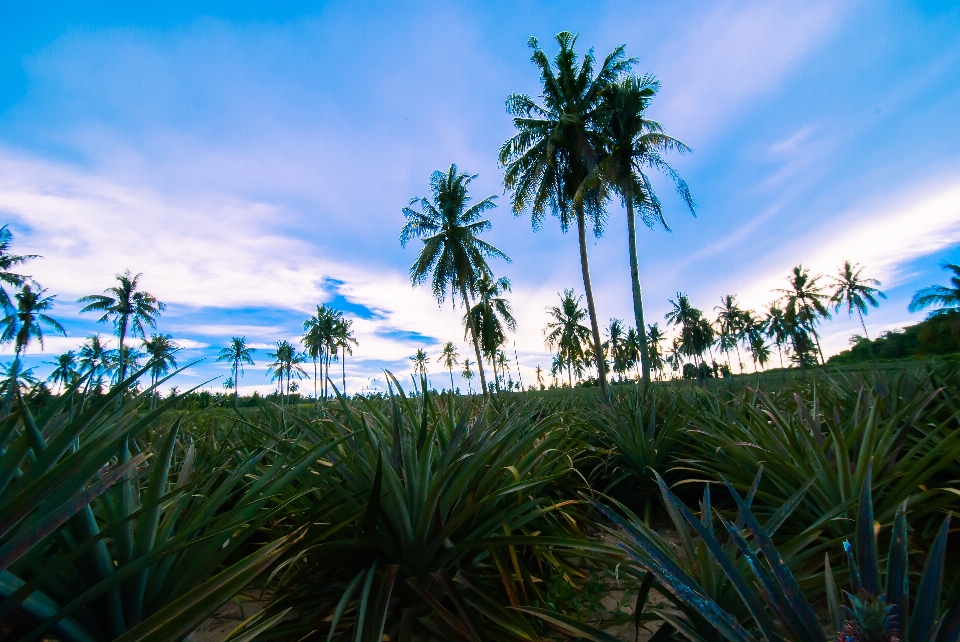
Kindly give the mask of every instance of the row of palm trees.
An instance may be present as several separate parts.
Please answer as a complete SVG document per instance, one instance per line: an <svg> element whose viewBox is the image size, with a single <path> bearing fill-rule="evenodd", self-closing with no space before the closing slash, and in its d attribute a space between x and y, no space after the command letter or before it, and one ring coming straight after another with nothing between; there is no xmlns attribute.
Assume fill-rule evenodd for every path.
<svg viewBox="0 0 960 642"><path fill-rule="evenodd" d="M625 328L621 320L612 318L606 331L607 339L602 345L602 357L619 376L642 361L644 345L651 369L662 374L667 364L675 371L685 369L701 378L704 372L719 369L711 353L715 346L726 358L726 370L732 372L732 353L736 353L740 373L745 369L740 349L743 345L752 358L754 370L764 367L771 358L770 340L777 347L782 367L785 348L800 367L824 362L817 325L845 308L849 316L858 315L865 337L869 338L864 318L870 307L879 307L879 299L887 296L877 288L882 284L877 280L863 276L863 267L847 261L826 286L822 275L812 275L804 266L797 266L788 278L788 287L777 290L778 298L761 314L739 307L736 294L722 297L714 319L692 305L688 296L682 292L669 301L671 307L664 320L677 331L668 352L664 353L661 345L666 336L656 323L648 327L645 339L633 328ZM590 345L590 329L583 324L587 314L573 290L569 289L560 294L560 305L546 308L550 319L544 331L548 348L556 351L552 370L554 376L565 368L571 387L574 373L580 378L594 357ZM941 302L950 296L941 285L919 291L910 309L929 302ZM706 353L711 354L712 368L705 362ZM688 370L684 363L689 359L693 362Z"/></svg>
<svg viewBox="0 0 960 642"><path fill-rule="evenodd" d="M582 58L575 52L576 36L566 31L556 35L559 50L552 62L531 37L532 60L540 72L541 88L540 102L525 94L511 94L505 104L518 132L501 146L499 161L505 170L504 185L511 194L512 208L516 216L530 209L534 231L540 229L548 211L559 220L562 231L577 230L592 352L601 391L606 394L606 368L590 276L587 246L587 223L596 237L603 235L609 202L617 196L626 209L634 310L644 381L649 382L650 372L636 249L636 216L650 227L667 226L662 207L647 173L654 169L672 179L683 202L695 214L695 206L688 186L663 157L667 151L688 152L686 145L666 134L662 125L645 115L660 86L652 76L637 76L630 73L634 60L626 58L623 45L616 49L597 68L592 50ZM499 344L493 320L484 333L480 317L491 312L491 306L483 305L481 285L503 282L495 278L487 260L495 258L511 261L504 253L478 237L493 225L481 215L495 207L495 195L470 206L466 187L475 176L458 172L455 164L446 172L435 172L430 179L432 198L414 197L403 210L406 222L399 237L402 245L418 237L424 246L409 272L413 285L429 284L439 303L449 294L455 305L457 297L466 309L465 326L473 344L483 392L488 395L483 366L484 355L494 365ZM578 355L563 355L569 369ZM475 314L472 299L482 299ZM501 314L500 326L511 318Z"/></svg>

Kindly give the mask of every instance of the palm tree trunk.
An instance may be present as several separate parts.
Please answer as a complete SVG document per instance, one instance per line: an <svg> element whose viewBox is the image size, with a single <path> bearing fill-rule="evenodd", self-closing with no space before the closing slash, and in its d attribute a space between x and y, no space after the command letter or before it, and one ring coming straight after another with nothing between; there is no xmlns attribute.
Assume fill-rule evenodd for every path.
<svg viewBox="0 0 960 642"><path fill-rule="evenodd" d="M239 384L239 360L235 360L233 376L234 376L235 392L234 403L235 409L238 408Z"/></svg>
<svg viewBox="0 0 960 642"><path fill-rule="evenodd" d="M343 393L345 397L347 394L345 382L345 366L346 350L344 347L342 358L341 356L342 375L342 379Z"/></svg>
<svg viewBox="0 0 960 642"><path fill-rule="evenodd" d="M319 405L319 400L317 382L317 356L313 356L314 370L315 371L314 376L315 400L315 402Z"/></svg>
<svg viewBox="0 0 960 642"><path fill-rule="evenodd" d="M452 365L448 368L450 375L450 380L451 386L450 391L452 396L454 389L453 382L452 369Z"/></svg>
<svg viewBox="0 0 960 642"><path fill-rule="evenodd" d="M631 191L628 186L625 198L627 205L628 240L632 291L636 327L640 341L640 353L644 384L649 385L651 381L649 357L642 303L642 296L639 278L638 257L636 246L636 237L635 214Z"/></svg>
<svg viewBox="0 0 960 642"><path fill-rule="evenodd" d="M594 345L594 351L601 396L607 398L607 386L602 347L589 270L587 251L585 225L585 218L582 204L576 207L576 211L581 268L590 319Z"/></svg>
<svg viewBox="0 0 960 642"><path fill-rule="evenodd" d="M468 322L471 332L473 346L474 346L482 392L484 397L487 398L489 394L486 385L485 375L482 363L482 357L479 345L478 334L470 300L465 286L461 284L461 296L466 305Z"/></svg>

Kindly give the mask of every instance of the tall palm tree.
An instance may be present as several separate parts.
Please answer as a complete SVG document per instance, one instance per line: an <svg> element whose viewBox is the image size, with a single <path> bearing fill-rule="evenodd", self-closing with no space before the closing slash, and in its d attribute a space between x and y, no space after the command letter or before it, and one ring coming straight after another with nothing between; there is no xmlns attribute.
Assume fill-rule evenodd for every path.
<svg viewBox="0 0 960 642"><path fill-rule="evenodd" d="M821 318L830 319L830 314L826 306L828 296L819 284L820 276L811 276L808 268L799 265L794 268L792 273L788 278L789 288L777 290L782 293L786 316L797 334L809 334L813 336L815 346L820 356L820 362L825 363L819 341L816 325ZM806 345L806 341L800 340L800 345Z"/></svg>
<svg viewBox="0 0 960 642"><path fill-rule="evenodd" d="M452 394L454 388L452 370L453 366L458 365L458 359L459 355L456 346L452 341L448 341L443 347L438 361L448 368L450 379L451 388L450 389Z"/></svg>
<svg viewBox="0 0 960 642"><path fill-rule="evenodd" d="M257 349L247 346L245 337L232 337L229 346L221 349L217 358L217 362L227 362L231 364L231 377L233 381L234 393L234 401L235 407L238 403L238 398L239 378L244 374L243 365L255 365L253 358L253 354Z"/></svg>
<svg viewBox="0 0 960 642"><path fill-rule="evenodd" d="M602 95L632 63L624 57L624 46L617 47L596 70L592 50L581 59L574 49L577 36L569 32L560 32L555 37L560 48L552 63L538 45L536 38L530 38L528 45L533 49L532 61L540 71L542 105L526 94L513 94L507 97L506 106L518 133L501 146L499 161L506 168L504 186L512 192L513 211L518 216L530 207L534 231L541 227L548 207L559 220L563 232L576 225L579 244L581 269L586 297L601 395L607 395L606 378L600 332L589 271L586 232L587 219L592 224L594 236L602 235L605 217L603 189L581 190L581 186L597 165L603 146L602 134L606 118Z"/></svg>
<svg viewBox="0 0 960 642"><path fill-rule="evenodd" d="M588 314L580 305L581 297L575 296L573 289L567 289L560 295L561 301L560 306L547 307L547 314L553 320L548 322L545 332L545 342L549 350L557 347L557 355L561 362L567 366L569 384L572 389L572 371L578 362L582 360L584 353L584 343L590 343L591 330L581 323Z"/></svg>
<svg viewBox="0 0 960 642"><path fill-rule="evenodd" d="M451 303L455 305L458 295L467 312L465 317L473 342L481 384L485 397L487 392L478 331L471 310L471 295L477 291L478 281L483 277L492 277L492 272L487 262L490 258L499 258L511 263L510 258L494 246L480 239L479 235L493 227L491 221L481 218L485 212L495 207L495 196L490 196L469 207L468 185L476 176L458 172L455 164L446 172L435 171L430 178L432 198L413 198L403 210L406 221L399 237L402 247L413 238L422 238L423 246L417 260L410 269L411 282L416 286L430 280L432 293L442 303L449 289Z"/></svg>
<svg viewBox="0 0 960 642"><path fill-rule="evenodd" d="M541 366L537 365L535 371L537 385L542 391L545 387L543 376L543 371Z"/></svg>
<svg viewBox="0 0 960 642"><path fill-rule="evenodd" d="M788 343L790 334L784 311L775 303L771 303L766 314L765 325L767 336L772 339L777 348L781 369L784 367L782 353L782 347Z"/></svg>
<svg viewBox="0 0 960 642"><path fill-rule="evenodd" d="M41 257L37 255L15 255L10 252L13 240L13 235L6 224L0 227L0 308L6 311L13 307L11 299L4 286L22 287L29 277L10 271L14 266L21 265L27 261Z"/></svg>
<svg viewBox="0 0 960 642"><path fill-rule="evenodd" d="M320 398L317 385L318 379L318 361L322 361L327 343L326 337L332 330L332 316L329 309L324 305L318 305L316 315L309 317L303 324L304 334L300 341L305 346L308 357L312 359L314 367L314 375L313 379L315 391L314 397L318 404Z"/></svg>
<svg viewBox="0 0 960 642"><path fill-rule="evenodd" d="M58 385L58 394L60 394L64 386L72 384L78 375L76 353L72 350L59 355L54 361L46 363L55 366L47 378L55 385Z"/></svg>
<svg viewBox="0 0 960 642"><path fill-rule="evenodd" d="M334 322L332 332L334 345L340 354L342 373L342 379L343 395L347 394L345 379L345 363L347 354L353 355L352 346L357 346L358 342L353 333L352 328L353 320L337 316Z"/></svg>
<svg viewBox="0 0 960 642"><path fill-rule="evenodd" d="M614 372L619 376L622 382L623 373L627 370L627 353L625 349L625 332L623 323L620 319L612 318L606 330L609 357Z"/></svg>
<svg viewBox="0 0 960 642"><path fill-rule="evenodd" d="M488 275L482 275L476 283L477 302L470 310L473 326L478 330L481 353L490 359L495 375L494 382L497 392L499 392L499 379L496 374L495 356L497 351L506 340L506 330L516 332L516 321L512 313L512 304L503 296L511 291L511 282L505 276L493 281ZM465 320L465 326L469 321Z"/></svg>
<svg viewBox="0 0 960 642"><path fill-rule="evenodd" d="M268 372L271 376L271 381L278 381L280 389L281 406L284 405L285 396L289 396L291 389L291 383L293 378L301 379L305 374L301 366L306 360L305 356L297 352L292 344L286 340L279 340L274 352L267 354L273 361L268 366Z"/></svg>
<svg viewBox="0 0 960 642"><path fill-rule="evenodd" d="M163 334L154 334L148 339L143 340L143 346L150 361L150 375L151 387L155 387L159 379L166 375L170 369L176 367L175 353L179 348L172 340L171 335ZM151 395L151 404L154 408L156 404L156 392Z"/></svg>
<svg viewBox="0 0 960 642"><path fill-rule="evenodd" d="M651 368L646 345L645 329L639 273L636 234L636 212L647 227L652 228L659 226L669 232L660 201L646 172L654 170L667 175L673 182L684 203L695 216L695 205L688 185L663 157L664 153L672 151L683 153L691 151L685 144L666 134L661 123L646 118L646 111L659 89L659 82L653 77L628 75L609 86L603 95L603 104L607 114L606 125L603 130L603 146L600 160L581 188L609 188L619 196L626 209L630 266L635 322L641 338L641 358L644 383L649 384Z"/></svg>
<svg viewBox="0 0 960 642"><path fill-rule="evenodd" d="M950 279L950 286L934 285L923 288L915 293L908 308L910 312L916 312L926 308L935 306L939 308L931 314L938 315L956 313L960 312L960 265L944 262L940 265L945 271L952 272Z"/></svg>
<svg viewBox="0 0 960 642"><path fill-rule="evenodd" d="M878 297L886 299L886 295L876 287L882 284L876 279L861 277L863 267L846 260L834 281L834 292L830 300L835 306L835 311L839 312L845 304L848 309L848 315L852 316L853 311L856 310L864 330L864 336L869 339L863 316L868 313L868 304L873 307L879 307Z"/></svg>
<svg viewBox="0 0 960 642"><path fill-rule="evenodd" d="M103 295L91 295L80 298L78 302L87 304L79 312L104 312L98 322L105 322L112 319L119 341L118 346L120 367L117 381L123 382L126 375L126 363L124 342L128 334L134 337L145 338L145 326L156 328L157 317L165 309L165 305L148 292L138 289L139 281L142 274L132 275L128 269L125 273L116 275L119 285L105 290Z"/></svg>

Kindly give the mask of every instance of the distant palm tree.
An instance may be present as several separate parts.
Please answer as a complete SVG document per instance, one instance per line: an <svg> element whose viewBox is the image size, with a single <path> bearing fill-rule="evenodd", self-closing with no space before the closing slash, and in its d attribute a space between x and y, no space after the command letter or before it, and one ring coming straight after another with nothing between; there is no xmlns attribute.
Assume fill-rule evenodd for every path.
<svg viewBox="0 0 960 642"><path fill-rule="evenodd" d="M725 295L721 300L721 305L714 308L717 313L717 320L719 344L720 350L725 353L729 366L730 362L729 353L731 349L736 349L738 356L739 370L742 374L743 364L739 350L740 338L742 334L743 311L739 306L736 300L736 295Z"/></svg>
<svg viewBox="0 0 960 642"><path fill-rule="evenodd" d="M590 343L590 329L580 323L587 317L587 312L580 307L581 297L576 297L573 289L566 289L560 296L561 302L560 306L547 307L547 314L553 320L548 322L545 332L545 343L550 350L557 348L557 355L561 363L566 365L569 385L572 389L572 371L582 359L584 355L584 343Z"/></svg>
<svg viewBox="0 0 960 642"><path fill-rule="evenodd" d="M750 339L749 345L754 365L755 372L758 372L769 361L770 353L770 348L766 343L762 334L753 334Z"/></svg>
<svg viewBox="0 0 960 642"><path fill-rule="evenodd" d="M685 144L666 134L661 123L646 118L646 111L659 89L659 82L652 76L639 77L628 75L610 86L603 94L605 108L608 115L603 132L603 143L601 159L581 188L590 187L599 188L604 184L618 194L625 207L627 216L628 243L635 322L641 338L641 358L644 383L649 384L651 366L647 352L637 250L635 213L639 212L641 220L651 229L659 225L669 232L660 201L646 172L652 170L666 174L673 182L685 204L695 216L695 205L687 184L663 157L664 152L677 151L681 154L690 151Z"/></svg>
<svg viewBox="0 0 960 642"><path fill-rule="evenodd" d="M508 390L512 387L507 385L507 374L510 370L510 366L505 354L502 350L496 350L494 357L494 361L499 371L499 375L502 385L506 386Z"/></svg>
<svg viewBox="0 0 960 642"><path fill-rule="evenodd" d="M353 355L352 346L357 346L358 342L353 333L352 328L353 320L337 316L333 325L333 341L335 348L339 351L341 360L343 394L347 395L345 380L345 363L347 354Z"/></svg>
<svg viewBox="0 0 960 642"><path fill-rule="evenodd" d="M470 367L472 362L468 359L464 359L463 368L461 375L468 383L468 389L470 394L472 395L472 379L474 376L474 374Z"/></svg>
<svg viewBox="0 0 960 642"><path fill-rule="evenodd" d="M274 360L268 366L268 372L271 376L271 381L278 381L280 388L281 405L283 407L285 396L289 396L293 377L299 379L306 375L301 366L306 360L305 356L296 352L292 344L285 340L277 341L277 346L274 352L267 355Z"/></svg>
<svg viewBox="0 0 960 642"><path fill-rule="evenodd" d="M87 304L79 312L104 312L98 322L105 322L112 319L118 339L119 365L118 381L123 382L126 377L126 363L124 342L128 334L134 337L145 338L145 326L155 328L157 318L166 305L147 292L137 289L142 274L132 275L129 270L122 274L115 275L120 285L106 289L102 295L91 295L80 298L78 302Z"/></svg>
<svg viewBox="0 0 960 642"><path fill-rule="evenodd" d="M626 370L628 361L627 357L628 353L625 349L625 332L623 323L620 319L612 318L606 330L606 334L608 339L608 354L613 370L622 380L623 374Z"/></svg>
<svg viewBox="0 0 960 642"><path fill-rule="evenodd" d="M243 364L255 365L252 354L257 350L247 346L245 337L233 337L229 346L221 349L217 358L217 362L227 362L231 364L231 379L233 380L234 394L234 405L237 406L238 402L238 395L239 379L243 374Z"/></svg>
<svg viewBox="0 0 960 642"><path fill-rule="evenodd" d="M42 258L37 255L15 255L10 252L13 236L6 224L0 227L0 308L6 311L13 307L11 299L4 286L22 287L29 277L24 275L12 272L11 268L37 258Z"/></svg>
<svg viewBox="0 0 960 642"><path fill-rule="evenodd" d="M17 358L21 357L26 350L31 340L36 338L42 349L44 339L43 328L46 327L53 331L65 336L65 331L60 323L45 313L52 309L55 296L44 297L45 289L41 288L34 290L30 284L25 284L15 296L17 305L11 307L8 314L0 321L3 330L0 336L0 343L14 342Z"/></svg>
<svg viewBox="0 0 960 642"><path fill-rule="evenodd" d="M541 367L537 364L535 371L536 380L537 384L540 390L544 390L545 386L543 376L543 371Z"/></svg>
<svg viewBox="0 0 960 642"><path fill-rule="evenodd" d="M410 269L411 282L416 286L430 279L432 293L440 303L444 300L449 289L452 304L459 296L467 312L464 318L470 331L484 395L488 395L482 361L481 344L474 317L471 313L471 295L477 291L477 285L482 277L493 277L487 259L498 258L511 262L510 258L494 246L480 239L479 235L492 227L491 221L480 218L487 211L495 207L495 196L490 196L469 207L468 185L476 176L458 172L455 164L446 172L435 171L430 178L432 198L414 198L402 209L407 221L399 235L402 247L413 238L422 238L424 245L417 260Z"/></svg>
<svg viewBox="0 0 960 642"><path fill-rule="evenodd" d="M54 367L47 379L58 386L58 394L60 394L64 386L72 384L78 375L76 353L72 350L59 355L53 362L46 362Z"/></svg>
<svg viewBox="0 0 960 642"><path fill-rule="evenodd" d="M811 276L808 269L798 264L788 278L789 288L778 290L783 296L786 319L793 331L795 348L800 347L801 351L810 343L800 335L812 335L814 344L820 356L820 362L825 363L816 327L820 319L830 319L830 314L826 306L828 296L819 284L820 276ZM800 354L801 365L805 362Z"/></svg>
<svg viewBox="0 0 960 642"><path fill-rule="evenodd" d="M427 367L428 357L426 353L423 349L418 349L414 356L409 357L409 359L413 364L413 376L419 375L425 379L428 373Z"/></svg>
<svg viewBox="0 0 960 642"><path fill-rule="evenodd" d="M846 261L834 281L834 292L830 300L835 304L835 311L839 312L843 306L847 305L849 317L856 309L864 331L864 336L869 339L863 316L868 313L868 304L875 308L879 306L878 297L886 299L886 295L875 286L882 285L880 281L870 278L861 277L863 268L856 264L852 265L850 261Z"/></svg>
<svg viewBox="0 0 960 642"><path fill-rule="evenodd" d="M782 347L788 343L790 336L789 328L787 322L784 311L775 303L771 303L767 312L765 322L765 328L768 337L772 339L777 347L781 369L784 368L782 352Z"/></svg>
<svg viewBox="0 0 960 642"><path fill-rule="evenodd" d="M956 313L960 312L960 265L945 262L940 265L945 271L952 272L950 279L950 286L934 285L923 288L915 293L908 308L910 312L916 312L926 308L937 306L939 308L931 314L939 315Z"/></svg>
<svg viewBox="0 0 960 642"><path fill-rule="evenodd" d="M334 333L339 313L323 304L317 306L317 314L309 318L303 323L304 334L301 340L306 349L306 354L312 359L314 366L314 376L315 398L319 404L320 395L317 389L318 374L317 365L319 359L322 373L325 366L327 371L320 379L323 392L322 396L326 399L326 385L329 374L329 368L330 354L335 343Z"/></svg>
<svg viewBox="0 0 960 642"><path fill-rule="evenodd" d="M499 378L496 373L495 354L506 340L506 330L516 332L516 321L512 313L512 304L503 296L511 291L510 279L504 277L494 280L485 275L476 282L477 302L470 310L473 325L479 333L481 353L489 359L494 370L494 382L497 392L499 392Z"/></svg>
<svg viewBox="0 0 960 642"><path fill-rule="evenodd" d="M542 105L526 94L512 94L507 98L506 107L518 132L501 146L499 161L505 168L504 185L511 192L514 213L520 216L529 206L535 231L541 227L548 207L558 219L564 233L574 224L578 234L581 269L586 296L599 384L602 396L607 396L606 376L600 332L589 271L587 251L586 225L589 218L595 236L602 235L605 216L603 191L599 189L581 190L582 184L596 167L603 147L602 132L607 119L603 94L633 62L624 58L624 47L620 46L607 56L595 73L592 49L580 60L574 49L577 36L569 32L562 32L554 36L560 48L552 63L539 47L535 37L527 41L533 50L532 60L540 71Z"/></svg>
<svg viewBox="0 0 960 642"><path fill-rule="evenodd" d="M455 365L458 365L458 359L459 355L456 347L453 342L449 341L443 346L438 362L441 362L446 368L447 366L450 375L451 393L453 392L454 388L452 370Z"/></svg>
<svg viewBox="0 0 960 642"><path fill-rule="evenodd" d="M104 377L109 377L112 372L111 368L113 361L112 355L113 351L106 348L100 339L100 335L91 335L81 348L79 354L80 373L89 375L84 389L89 389L92 385L94 389L102 389Z"/></svg>
<svg viewBox="0 0 960 642"><path fill-rule="evenodd" d="M159 334L154 334L148 339L143 340L143 346L149 359L151 388L155 386L159 380L169 372L170 368L176 368L175 352L180 348L172 341L171 335ZM155 408L157 396L155 392L151 396L151 405Z"/></svg>
<svg viewBox="0 0 960 642"><path fill-rule="evenodd" d="M651 370L659 373L658 380L662 375L665 363L665 358L662 350L661 343L666 338L656 322L648 327L646 335L647 338L646 343L649 349L648 352L649 361Z"/></svg>

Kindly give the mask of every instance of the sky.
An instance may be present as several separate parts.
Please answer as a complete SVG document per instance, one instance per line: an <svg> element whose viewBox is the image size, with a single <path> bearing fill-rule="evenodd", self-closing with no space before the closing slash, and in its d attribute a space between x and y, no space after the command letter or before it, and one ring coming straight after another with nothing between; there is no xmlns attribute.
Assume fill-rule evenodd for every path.
<svg viewBox="0 0 960 642"><path fill-rule="evenodd" d="M142 273L141 285L167 305L156 327L180 344L179 363L201 360L170 381L172 386L220 388L230 371L215 355L236 335L258 349L241 382L241 392L270 391L266 355L279 339L299 340L304 319L324 302L352 317L359 345L343 366L348 393L384 387L384 368L408 382L415 350L427 350L433 386L450 386L438 358L443 342L455 341L462 357L473 357L460 323L462 313L410 284L408 273L418 244L399 245L403 206L413 197L429 195L429 174L454 164L477 177L469 186L474 199L498 196L486 239L513 259L491 267L511 280L517 332L509 337L513 377L531 385L534 367L551 364L544 340L546 310L566 287L583 292L576 235L563 233L553 217L534 233L528 213L513 215L496 153L515 130L503 104L510 93L539 94L539 78L526 41L533 35L551 57L559 30L577 32L577 50L602 57L623 43L637 73L655 74L662 86L648 113L693 151L668 158L690 186L698 207L694 218L665 179L654 179L672 231L639 229L640 276L648 322L660 321L679 291L710 313L724 294L737 294L742 305L759 309L774 299L795 264L829 276L846 260L862 264L889 297L865 318L871 336L923 319L906 308L916 289L945 280L940 261L960 262L960 8L953 2L323 2L0 2L0 224L10 224L16 252L42 255L23 270L57 297L53 314L68 332L28 348L28 362L43 376L55 356L112 327L79 310L78 298L112 287L117 272ZM589 239L590 269L601 325L616 317L632 323L625 215L613 202L603 236ZM860 323L842 311L820 328L827 355L845 349Z"/></svg>

